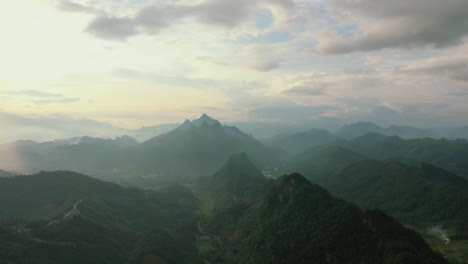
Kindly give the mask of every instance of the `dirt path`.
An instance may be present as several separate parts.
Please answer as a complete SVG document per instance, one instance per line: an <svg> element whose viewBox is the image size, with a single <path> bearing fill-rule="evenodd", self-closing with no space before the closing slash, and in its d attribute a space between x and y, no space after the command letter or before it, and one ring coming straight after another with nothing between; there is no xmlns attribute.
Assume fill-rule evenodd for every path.
<svg viewBox="0 0 468 264"><path fill-rule="evenodd" d="M83 200L79 200L79 201L75 203L72 210L64 215L64 218L66 218L73 214L77 212L77 208L78 206L82 201Z"/></svg>
<svg viewBox="0 0 468 264"><path fill-rule="evenodd" d="M74 204L72 209L64 215L62 219L58 219L54 220L50 222L45 226L43 227L48 227L54 224L58 223L63 219L65 219L69 217L70 215L75 214L78 210L78 206L82 201L82 199L81 199Z"/></svg>
<svg viewBox="0 0 468 264"><path fill-rule="evenodd" d="M53 245L70 246L71 246L71 243L65 242L51 241L43 240L33 236L32 235L30 231L30 230L23 229L25 230L19 230L16 232L21 233L28 239L35 242L40 243ZM63 218L54 220L50 222L42 228L46 228L56 223L60 223L63 219L65 219L70 216L77 213L79 204L83 201L81 199L74 204L72 209L63 216Z"/></svg>

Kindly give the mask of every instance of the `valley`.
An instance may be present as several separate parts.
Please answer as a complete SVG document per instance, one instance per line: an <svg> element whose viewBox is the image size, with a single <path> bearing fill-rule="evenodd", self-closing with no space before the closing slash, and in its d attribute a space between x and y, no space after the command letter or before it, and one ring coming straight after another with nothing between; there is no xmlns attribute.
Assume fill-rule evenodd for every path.
<svg viewBox="0 0 468 264"><path fill-rule="evenodd" d="M57 261L65 261L67 252L81 253L76 263L101 263L105 259L114 263L156 264L175 263L348 263L466 263L468 216L465 205L468 198L468 183L462 174L464 154L468 149L464 141L404 139L374 134L370 134L350 140L344 140L323 131L309 131L289 138L284 134L264 144L234 127L226 126L206 115L196 120L186 121L172 131L141 143L125 136L112 140L84 138L77 142L54 144L46 143L16 144L17 150L30 162L29 169L42 171L28 176L12 176L18 173L2 172L0 179L0 214L2 229L9 239L2 241L0 255L14 263L22 264L33 258L39 263L57 263L42 253L45 247ZM428 155L428 149L444 156ZM94 178L70 171L87 172ZM62 169L47 172L53 166ZM103 258L95 258L97 249ZM29 250L29 256L22 253L25 248Z"/></svg>

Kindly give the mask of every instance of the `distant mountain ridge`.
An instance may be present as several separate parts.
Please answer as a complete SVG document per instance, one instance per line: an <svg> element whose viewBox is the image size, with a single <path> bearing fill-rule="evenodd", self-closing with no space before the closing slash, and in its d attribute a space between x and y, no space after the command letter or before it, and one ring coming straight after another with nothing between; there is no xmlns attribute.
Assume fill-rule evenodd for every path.
<svg viewBox="0 0 468 264"><path fill-rule="evenodd" d="M353 139L369 133L377 133L390 136L398 136L404 139L429 138L440 139L438 138L456 139L461 138L468 139L468 127L452 128L448 127L444 128L419 128L407 126L399 126L395 125L385 128L370 122L356 122L358 123L346 124L340 130L336 132L336 136L345 139Z"/></svg>
<svg viewBox="0 0 468 264"><path fill-rule="evenodd" d="M309 179L313 181L322 177L326 177L339 170L343 169L352 164L360 161L370 159L367 157L359 153L355 152L350 149L333 145L324 145L320 146L314 147L290 159L288 164L290 169L298 172L305 176Z"/></svg>
<svg viewBox="0 0 468 264"><path fill-rule="evenodd" d="M432 164L442 168L463 177L468 178L468 141L463 139L454 140L425 138L423 139L411 139L405 140L397 136L387 136L380 134L370 133L363 136L350 140L338 140L331 143L333 145L340 146L348 149L370 158L380 160L396 158L404 158L417 160Z"/></svg>
<svg viewBox="0 0 468 264"><path fill-rule="evenodd" d="M403 139L420 139L427 138L438 139L445 138L453 140L456 139L468 139L468 127L458 128L443 128L425 129L406 126L399 126L393 125L387 128L384 128L370 122L359 122L345 125L334 134L324 129L310 129L302 132L288 133L282 133L272 137L262 140L266 145L284 150L288 155L297 155L313 147L327 144L339 139L352 140L372 133L388 136L397 136Z"/></svg>
<svg viewBox="0 0 468 264"><path fill-rule="evenodd" d="M205 114L203 114L200 118L192 121L187 120L173 131L167 133L153 138L141 144L141 147L145 156L152 157L152 162L159 163L153 168L178 176L203 176L212 174L233 154L245 152L257 166L263 167L272 165L277 158L274 152L251 136L244 133L236 127L224 125ZM145 164L144 168L149 168Z"/></svg>
<svg viewBox="0 0 468 264"><path fill-rule="evenodd" d="M290 134L281 134L263 141L266 144L273 147L278 147L293 155L301 153L305 151L310 148L320 145L327 144L337 139L337 137L332 134L328 131L323 129L311 129L306 131Z"/></svg>
<svg viewBox="0 0 468 264"><path fill-rule="evenodd" d="M71 170L112 180L118 177L127 177L131 175L149 176L154 178L177 179L211 175L233 154L245 152L256 165L262 168L276 165L278 160L276 152L261 143L251 136L244 133L236 127L227 126L203 113L200 118L191 121L187 120L171 131L141 143L129 136L123 136L112 139L108 139L88 137L80 137L41 143L30 141L20 141L10 144L0 145L0 156L6 156L0 160L0 166L14 164L11 152L20 162L18 168L4 167L8 170L16 170L30 173L42 170Z"/></svg>
<svg viewBox="0 0 468 264"><path fill-rule="evenodd" d="M141 142L145 141L151 138L169 132L181 124L174 122L157 124L134 129L124 128L101 121L86 119L76 119L68 117L58 116L32 117L22 116L0 111L0 121L8 125L8 129L3 131L0 137L0 143L5 143L23 139L29 139L39 142L52 141L55 139L62 139L87 136L94 137L104 137L113 138L118 136L127 135L132 137ZM460 138L468 139L468 126L460 127L439 127L424 129L397 125L386 128L378 127L376 130L371 127L356 134L352 131L354 126L362 126L371 122L360 122L343 126L338 133L340 137L348 139L368 133L372 132L376 132L388 135L397 135L403 138L416 138L425 137L455 139ZM318 122L290 123L286 120L283 122L267 122L255 120L240 122L228 122L228 124L235 126L259 139L267 139L279 134L292 134L307 130L313 127L318 128L326 128L335 131L345 121L341 119L332 121Z"/></svg>
<svg viewBox="0 0 468 264"><path fill-rule="evenodd" d="M181 124L177 123L170 123L168 124L163 124L151 126L148 126L137 129L130 130L125 133L125 134L134 138L140 142L143 142L151 138L168 132L174 129Z"/></svg>
<svg viewBox="0 0 468 264"><path fill-rule="evenodd" d="M1 170L0 171L0 177L11 177L15 175L15 173L7 171Z"/></svg>
<svg viewBox="0 0 468 264"><path fill-rule="evenodd" d="M113 179L130 175L160 178L194 177L212 175L232 154L246 152L253 163L263 170L275 169L283 165L281 161L285 159L285 150L289 151L288 158L318 145L331 144L341 146L365 156L380 159L403 157L428 162L463 176L468 175L466 156L468 140L453 141L428 139L412 139L406 141L392 137L367 134L349 141L338 140L337 137L325 130L317 129L274 137L267 142L267 146L235 127L225 125L204 113L199 119L189 120L168 132L141 143L127 135L111 139L80 137L41 143L25 140L9 144L0 145L0 169L11 170L30 173L42 170L72 170L87 174ZM362 123L359 127L369 130L379 130L382 129L371 123ZM402 130L401 126L391 128ZM364 132L358 129L359 133Z"/></svg>
<svg viewBox="0 0 468 264"><path fill-rule="evenodd" d="M107 170L124 166L130 166L126 163L134 162L133 150L138 146L138 142L133 138L126 136L123 136L112 139L108 139L88 137L82 137L72 138L68 140L58 140L40 143L19 141L8 144L0 145L0 156L6 156L5 160L0 160L0 165L11 163L18 161L18 167L11 169L27 173L34 173L43 170L71 170L86 173L98 170Z"/></svg>

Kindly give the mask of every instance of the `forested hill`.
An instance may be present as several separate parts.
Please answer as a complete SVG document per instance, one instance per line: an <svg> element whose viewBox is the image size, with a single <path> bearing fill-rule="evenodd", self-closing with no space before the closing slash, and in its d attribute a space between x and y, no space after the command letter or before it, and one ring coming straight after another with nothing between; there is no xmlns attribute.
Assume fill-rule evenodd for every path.
<svg viewBox="0 0 468 264"><path fill-rule="evenodd" d="M310 179L314 181L319 178L323 177L327 177L331 174L356 162L368 159L366 156L355 152L350 149L333 145L325 145L321 146L318 146L311 148L304 152L292 158L289 163L290 170L298 172Z"/></svg>
<svg viewBox="0 0 468 264"><path fill-rule="evenodd" d="M408 158L426 162L442 168L463 177L468 178L468 141L461 139L457 140L437 139L429 139L431 138L405 140L395 136L386 136L378 134L368 134L349 141L342 140L331 143L343 147L373 159Z"/></svg>
<svg viewBox="0 0 468 264"><path fill-rule="evenodd" d="M97 263L126 263L136 254L144 258L147 254L165 259L185 259L173 254L191 255L191 263L198 263L196 251L193 245L197 206L197 200L187 188L180 186L169 186L157 192L128 188L94 179L80 174L64 171L42 172L35 175L0 178L0 219L2 224L0 240L0 260L16 264L50 264L73 263L82 264ZM172 239L173 244L146 244L151 233L161 229ZM168 245L174 246L173 251L165 251ZM152 248L150 252L140 250L142 248ZM156 252L162 252L160 257Z"/></svg>
<svg viewBox="0 0 468 264"><path fill-rule="evenodd" d="M329 190L334 194L367 209L378 208L390 214L405 223L420 226L443 225L460 229L465 225L468 218L468 209L466 205L468 201L468 181L433 165L416 161L397 161L393 160L383 161L366 160L351 165L336 173L317 179L317 182ZM458 234L464 236L468 234Z"/></svg>
<svg viewBox="0 0 468 264"><path fill-rule="evenodd" d="M341 263L424 264L446 263L442 257L432 252L430 248L418 234L407 229L390 217L379 211L370 211L364 212L354 206L330 196L327 191L316 185L312 184L299 174L293 174L281 177L269 188L262 199L247 207L237 207L219 214L211 222L210 231L221 236L225 242L220 254L226 263L292 263L298 264L305 263Z"/></svg>
<svg viewBox="0 0 468 264"><path fill-rule="evenodd" d="M215 210L224 208L228 208L238 204L249 203L261 196L267 187L270 181L265 177L249 159L246 153L232 155L214 175L206 177L200 180L198 184L198 188L200 192L206 194L209 200L211 205Z"/></svg>

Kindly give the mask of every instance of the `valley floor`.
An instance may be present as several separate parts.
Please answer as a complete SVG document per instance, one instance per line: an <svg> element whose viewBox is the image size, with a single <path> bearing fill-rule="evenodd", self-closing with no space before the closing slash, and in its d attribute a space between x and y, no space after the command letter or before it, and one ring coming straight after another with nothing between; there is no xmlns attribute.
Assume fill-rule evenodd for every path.
<svg viewBox="0 0 468 264"><path fill-rule="evenodd" d="M428 233L427 229L425 230L420 228L416 228L412 226L406 226L421 234L424 239L434 251L438 252L444 256L451 264L468 264L468 240L464 239L450 239L450 242L448 243L439 237L433 235ZM450 230L448 233L450 234Z"/></svg>

